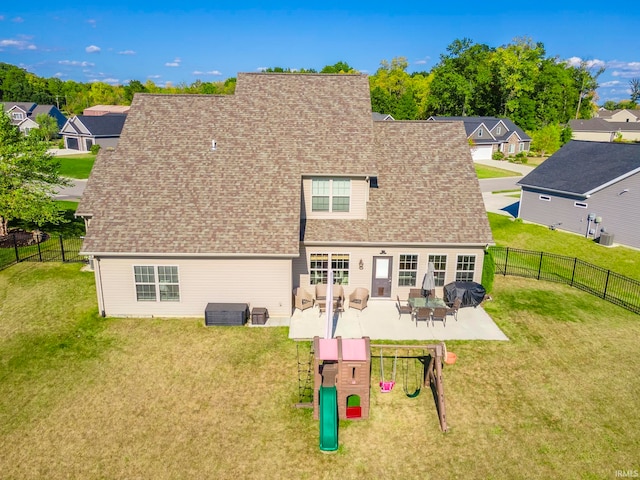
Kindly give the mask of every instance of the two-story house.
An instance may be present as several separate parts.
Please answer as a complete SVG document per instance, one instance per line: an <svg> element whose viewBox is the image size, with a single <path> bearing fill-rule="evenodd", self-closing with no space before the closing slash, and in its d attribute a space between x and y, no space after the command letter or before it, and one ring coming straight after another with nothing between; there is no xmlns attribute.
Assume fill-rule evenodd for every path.
<svg viewBox="0 0 640 480"><path fill-rule="evenodd" d="M427 121L463 121L473 160L492 159L494 152L501 152L505 157L514 156L519 152L529 152L532 138L508 118L501 118L484 116L480 117L452 116L430 116Z"/></svg>
<svg viewBox="0 0 640 480"><path fill-rule="evenodd" d="M56 121L59 130L64 125L67 119L63 113L55 105L41 105L31 102L17 102L13 103L4 103L4 110L10 117L12 124L17 126L23 134L28 135L30 131L39 128L39 124L36 121L36 117L41 114L45 114L51 116Z"/></svg>
<svg viewBox="0 0 640 480"><path fill-rule="evenodd" d="M293 306L292 289L327 283L329 268L334 272L334 281L342 285L347 296L357 287L368 288L372 299L391 300L398 294L406 298L411 287L419 287L430 260L435 264L438 289L453 280L481 281L485 247L493 241L463 127L461 122L373 121L368 80L365 75L285 74L240 74L234 96L136 94L116 150L99 153L77 214L85 218L88 229L82 251L93 258L99 307L104 316L202 316L208 302L240 302L267 308L271 317L290 317Z"/></svg>

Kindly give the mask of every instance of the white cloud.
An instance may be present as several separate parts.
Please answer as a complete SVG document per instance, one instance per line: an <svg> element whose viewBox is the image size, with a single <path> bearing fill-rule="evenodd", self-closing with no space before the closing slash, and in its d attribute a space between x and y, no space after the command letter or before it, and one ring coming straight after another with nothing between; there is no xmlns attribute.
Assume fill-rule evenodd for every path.
<svg viewBox="0 0 640 480"><path fill-rule="evenodd" d="M135 55L136 53L135 51L131 50L126 50L118 52L119 55Z"/></svg>
<svg viewBox="0 0 640 480"><path fill-rule="evenodd" d="M66 75L61 72L58 72L53 75L53 76L57 78L65 77Z"/></svg>
<svg viewBox="0 0 640 480"><path fill-rule="evenodd" d="M86 23L88 23L94 28L96 27L96 23L97 23L95 19L90 19L86 21L88 22Z"/></svg>
<svg viewBox="0 0 640 480"><path fill-rule="evenodd" d="M92 53L99 53L101 50L101 48L95 45L89 45L91 46L87 46L85 49L86 52L91 54Z"/></svg>
<svg viewBox="0 0 640 480"><path fill-rule="evenodd" d="M18 40L14 39L2 39L0 42L0 50L6 47L10 47L15 48L19 50L36 50L37 48L35 45L23 39Z"/></svg>
<svg viewBox="0 0 640 480"><path fill-rule="evenodd" d="M260 72L264 72L269 68L267 67L258 67L256 70Z"/></svg>
<svg viewBox="0 0 640 480"><path fill-rule="evenodd" d="M88 67L92 67L96 65L92 62L82 61L60 60L62 61L57 62L62 65L71 66Z"/></svg>
<svg viewBox="0 0 640 480"><path fill-rule="evenodd" d="M611 75L615 77L624 78L633 78L640 77L640 62L627 62L613 61L610 66L614 69Z"/></svg>
<svg viewBox="0 0 640 480"><path fill-rule="evenodd" d="M222 75L220 71L215 70L209 71L199 71L197 70L192 72L193 75L207 75L218 76Z"/></svg>
<svg viewBox="0 0 640 480"><path fill-rule="evenodd" d="M623 83L617 80L613 80L613 81L604 82L600 84L599 85L600 88L609 88L614 87Z"/></svg>
<svg viewBox="0 0 640 480"><path fill-rule="evenodd" d="M152 79L158 79L162 77L161 75L148 75L147 78Z"/></svg>
<svg viewBox="0 0 640 480"><path fill-rule="evenodd" d="M23 23L24 21L25 20L21 17L16 17L11 20L15 23Z"/></svg>
<svg viewBox="0 0 640 480"><path fill-rule="evenodd" d="M580 67L584 63L588 69L595 68L607 67L606 62L598 59L584 60L579 57L571 57L563 61L570 66L575 67Z"/></svg>
<svg viewBox="0 0 640 480"><path fill-rule="evenodd" d="M179 67L181 63L181 59L179 58L175 58L175 59L173 62L169 62L165 63L165 66L170 67Z"/></svg>

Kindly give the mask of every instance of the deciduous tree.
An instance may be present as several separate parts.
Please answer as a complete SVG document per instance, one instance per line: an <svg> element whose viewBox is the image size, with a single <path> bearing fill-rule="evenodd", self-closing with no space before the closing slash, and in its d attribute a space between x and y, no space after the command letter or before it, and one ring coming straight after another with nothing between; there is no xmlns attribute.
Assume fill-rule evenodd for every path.
<svg viewBox="0 0 640 480"><path fill-rule="evenodd" d="M46 222L57 223L63 220L62 214L52 199L52 195L59 187L68 185L69 181L59 175L59 162L47 152L47 144L21 134L16 127L12 125L9 118L6 114L0 113L0 236L8 235L8 222L14 219L20 219L40 225Z"/></svg>

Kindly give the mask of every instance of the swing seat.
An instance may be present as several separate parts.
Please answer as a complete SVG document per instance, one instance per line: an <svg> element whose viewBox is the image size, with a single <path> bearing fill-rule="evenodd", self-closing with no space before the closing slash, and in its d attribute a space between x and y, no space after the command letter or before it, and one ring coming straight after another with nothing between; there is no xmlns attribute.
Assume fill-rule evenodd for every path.
<svg viewBox="0 0 640 480"><path fill-rule="evenodd" d="M395 381L382 381L379 383L381 390L382 393L386 393L391 392L393 388L395 385Z"/></svg>

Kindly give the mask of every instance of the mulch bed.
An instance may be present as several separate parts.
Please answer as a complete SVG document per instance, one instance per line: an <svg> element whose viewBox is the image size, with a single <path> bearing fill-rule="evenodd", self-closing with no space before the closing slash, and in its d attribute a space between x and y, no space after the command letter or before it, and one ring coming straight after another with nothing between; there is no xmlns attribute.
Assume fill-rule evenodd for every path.
<svg viewBox="0 0 640 480"><path fill-rule="evenodd" d="M37 238L34 232L29 232L22 230L14 230L9 232L9 236L0 236L0 248L12 248L16 245L20 247L38 244ZM48 233L39 232L40 243L46 241L49 237Z"/></svg>

